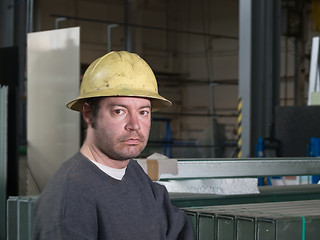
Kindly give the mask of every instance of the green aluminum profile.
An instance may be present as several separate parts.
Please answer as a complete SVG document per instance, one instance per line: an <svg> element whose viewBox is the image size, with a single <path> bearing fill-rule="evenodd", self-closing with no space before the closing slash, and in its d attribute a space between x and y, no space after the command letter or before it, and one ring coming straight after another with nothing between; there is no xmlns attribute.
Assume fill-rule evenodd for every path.
<svg viewBox="0 0 320 240"><path fill-rule="evenodd" d="M38 195L36 196L32 196L29 203L29 209L28 207L29 212L29 216L28 214L29 219L30 220L28 220L30 224L29 227L29 239L32 240L33 240L33 232L34 216L34 209L35 203L39 196Z"/></svg>
<svg viewBox="0 0 320 240"><path fill-rule="evenodd" d="M301 218L296 216L268 216L268 214L262 214L267 216L257 217L256 222L256 233L257 239L262 240L302 240L302 229L301 231L302 222Z"/></svg>
<svg viewBox="0 0 320 240"><path fill-rule="evenodd" d="M265 177L266 176L293 176L316 175L320 175L320 158L310 157L304 158L259 158L237 159L233 158L221 159L209 159L204 158L194 159L177 159L178 165L178 174L175 175L171 174L161 174L160 180L173 180L196 179L219 178Z"/></svg>
<svg viewBox="0 0 320 240"><path fill-rule="evenodd" d="M215 235L216 229L216 219L214 215L206 213L207 212L200 212L198 215L198 224L197 228L199 229L193 229L199 234L197 235L198 239L214 239L216 234Z"/></svg>
<svg viewBox="0 0 320 240"><path fill-rule="evenodd" d="M18 205L19 197L17 196L10 196L7 201L7 212L6 210L7 216L7 225L6 223L7 229L6 234L8 240L13 240L18 239L18 223L17 219L18 213Z"/></svg>
<svg viewBox="0 0 320 240"><path fill-rule="evenodd" d="M262 240L276 240L276 225L274 220L272 219L267 219L261 218L263 219L258 219L256 225L256 233L257 239ZM292 238L291 240L293 240Z"/></svg>
<svg viewBox="0 0 320 240"><path fill-rule="evenodd" d="M33 215L33 210L35 198L33 197L21 197L18 201L18 212L17 216L18 238L20 240L32 240L32 235Z"/></svg>
<svg viewBox="0 0 320 240"><path fill-rule="evenodd" d="M220 205L241 204L252 203L275 202L294 201L303 200L320 199L320 185L316 184L308 185L284 186L265 186L259 187L260 194L252 194L230 195L205 194L185 193L169 193L170 195L171 202L178 207L182 208L193 207L198 207Z"/></svg>
<svg viewBox="0 0 320 240"><path fill-rule="evenodd" d="M237 219L233 215L223 211L218 212L213 212L209 209L190 209L186 208L188 209L184 209L189 217L192 223L195 239L202 240L209 240L213 239L226 240L235 239L236 235L236 227ZM246 226L246 230L250 230L250 226L247 224L242 224L239 226ZM251 229L253 233L254 229L252 221L248 222L251 223ZM248 232L243 236L248 237ZM243 238L247 240L252 240L247 238Z"/></svg>
<svg viewBox="0 0 320 240"><path fill-rule="evenodd" d="M227 214L213 214L208 212L204 211L200 211L198 214L198 229L194 229L194 231L198 233L197 238L197 239L201 240L212 239L227 240L234 239L235 231L234 232L235 226L235 218L233 215Z"/></svg>
<svg viewBox="0 0 320 240"><path fill-rule="evenodd" d="M318 216L307 216L309 217L304 217L305 225L305 232L304 239L302 240L318 240L320 235L320 217Z"/></svg>
<svg viewBox="0 0 320 240"><path fill-rule="evenodd" d="M32 240L33 214L34 204L38 196L10 196L7 201L7 240Z"/></svg>
<svg viewBox="0 0 320 240"><path fill-rule="evenodd" d="M302 219L298 216L290 216L283 214L270 214L266 212L261 212L243 211L241 212L235 212L235 217L237 220L237 230L240 231L236 233L237 237L237 240L246 240L250 239L269 240L301 240L302 236ZM248 232L245 231L248 229L241 229L242 218L250 219L254 223L254 227ZM254 232L251 232L253 228ZM251 237L254 236L254 238Z"/></svg>
<svg viewBox="0 0 320 240"><path fill-rule="evenodd" d="M19 240L29 240L30 230L29 232L29 227L31 224L29 220L29 213L28 209L29 203L29 199L23 198L18 200L18 206L17 212L20 214L17 214L17 224L18 232L17 232Z"/></svg>
<svg viewBox="0 0 320 240"><path fill-rule="evenodd" d="M198 213L193 210L189 211L186 208L185 211L190 220L192 227L193 231L194 239L197 239L198 233L198 227L197 229L198 223Z"/></svg>
<svg viewBox="0 0 320 240"><path fill-rule="evenodd" d="M217 239L222 240L227 240L234 239L235 233L234 228L235 230L236 223L235 216L230 214L219 214L217 215L216 216L216 226L217 232L216 230L217 236L216 234Z"/></svg>
<svg viewBox="0 0 320 240"><path fill-rule="evenodd" d="M236 240L255 240L255 219L251 217L245 216L238 216L236 220Z"/></svg>

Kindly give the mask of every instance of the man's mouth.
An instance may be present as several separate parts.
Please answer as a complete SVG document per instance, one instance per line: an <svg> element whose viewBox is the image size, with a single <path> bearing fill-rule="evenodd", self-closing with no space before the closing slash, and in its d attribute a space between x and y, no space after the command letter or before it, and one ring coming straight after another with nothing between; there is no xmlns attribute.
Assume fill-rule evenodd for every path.
<svg viewBox="0 0 320 240"><path fill-rule="evenodd" d="M141 139L137 138L131 138L124 140L124 144L125 143L129 145L137 145L141 143L142 142Z"/></svg>

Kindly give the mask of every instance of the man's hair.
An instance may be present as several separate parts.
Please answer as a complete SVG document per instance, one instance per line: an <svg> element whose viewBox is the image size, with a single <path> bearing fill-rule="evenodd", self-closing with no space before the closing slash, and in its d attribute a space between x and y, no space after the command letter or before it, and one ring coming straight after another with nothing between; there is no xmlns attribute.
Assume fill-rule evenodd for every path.
<svg viewBox="0 0 320 240"><path fill-rule="evenodd" d="M91 122L92 128L95 128L96 126L96 122L98 115L98 114L100 107L100 103L101 97L93 97L95 98L90 98L86 100L86 103L88 103L91 109L92 117L91 115L92 119L92 124Z"/></svg>

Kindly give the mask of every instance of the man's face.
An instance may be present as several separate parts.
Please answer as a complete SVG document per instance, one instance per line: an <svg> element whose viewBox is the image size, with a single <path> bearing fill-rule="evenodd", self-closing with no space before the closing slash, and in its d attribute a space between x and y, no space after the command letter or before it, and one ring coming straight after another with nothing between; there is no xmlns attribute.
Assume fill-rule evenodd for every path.
<svg viewBox="0 0 320 240"><path fill-rule="evenodd" d="M144 98L130 97L105 97L99 103L100 107L96 121L96 125L93 129L94 143L99 150L105 155L111 159L116 160L126 160L138 156L146 146L148 140L151 122L151 105L150 100Z"/></svg>

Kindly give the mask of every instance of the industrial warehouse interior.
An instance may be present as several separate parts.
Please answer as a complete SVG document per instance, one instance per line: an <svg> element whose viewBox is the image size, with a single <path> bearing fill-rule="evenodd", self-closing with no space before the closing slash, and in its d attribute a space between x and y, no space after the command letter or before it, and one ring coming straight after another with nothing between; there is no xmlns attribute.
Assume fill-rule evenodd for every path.
<svg viewBox="0 0 320 240"><path fill-rule="evenodd" d="M149 64L157 80L159 94L172 102L171 108L152 113L149 141L136 160L153 181L166 187L172 204L187 213L192 226L194 240L242 240L260 239L291 240L320 239L320 201L320 97L319 59L320 47L320 1L316 0L185 0L25 0L19 1L5 0L0 2L0 233L0 240L33 239L33 206L49 180L64 162L78 152L85 138L85 123L81 114L66 107L67 103L78 96L81 81L86 70L93 61L111 51L126 51L138 54ZM152 168L150 162L156 163L156 169Z"/></svg>

